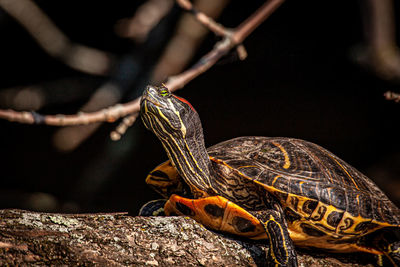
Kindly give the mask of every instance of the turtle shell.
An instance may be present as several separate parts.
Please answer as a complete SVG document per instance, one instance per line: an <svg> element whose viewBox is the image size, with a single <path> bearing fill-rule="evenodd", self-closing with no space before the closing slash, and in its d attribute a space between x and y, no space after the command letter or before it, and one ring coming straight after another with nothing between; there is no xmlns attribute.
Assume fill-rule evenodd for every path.
<svg viewBox="0 0 400 267"><path fill-rule="evenodd" d="M296 231L299 236L297 243L311 236L318 237L328 235L334 239L348 239L369 233L384 227L399 227L400 221L400 211L376 185L366 176L327 150L315 144L303 140L288 138L249 137L239 137L212 146L208 150L215 172L215 189L217 193L248 209L256 210L261 208L260 189L276 197L284 211L295 241Z"/></svg>

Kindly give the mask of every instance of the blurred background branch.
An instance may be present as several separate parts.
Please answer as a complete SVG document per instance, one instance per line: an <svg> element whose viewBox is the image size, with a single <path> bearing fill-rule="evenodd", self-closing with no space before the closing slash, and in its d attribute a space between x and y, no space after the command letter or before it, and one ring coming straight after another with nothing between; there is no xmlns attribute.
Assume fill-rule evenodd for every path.
<svg viewBox="0 0 400 267"><path fill-rule="evenodd" d="M366 43L356 49L356 61L360 64L374 72L375 74L384 79L400 82L400 50L398 45L396 42L396 29L395 12L396 8L393 0L367 0L362 2L361 6L363 13L364 34Z"/></svg>
<svg viewBox="0 0 400 267"><path fill-rule="evenodd" d="M391 100L398 103L400 102L400 94L398 93L397 93L390 91L386 91L384 95L387 100Z"/></svg>
<svg viewBox="0 0 400 267"><path fill-rule="evenodd" d="M285 0L269 0L235 30L230 31L215 23L211 18L204 14L199 12L195 12L196 18L203 22L203 24L211 29L219 35L223 35L224 39L216 44L212 50L204 56L193 66L188 70L180 74L170 77L165 85L173 92L181 88L190 81L213 66L221 57L227 54L230 50L243 42L245 38L273 12ZM84 106L79 114L75 115L42 115L35 112L20 112L12 110L0 110L0 118L22 123L37 124L45 124L55 126L61 126L87 124L99 122L113 122L122 117L139 111L139 105L140 97L132 101L125 104L118 104L114 106L108 106L102 110L89 113L84 113L84 111L93 109L94 104L97 108L99 103L103 103L106 101L110 103L116 102L108 92L114 89L111 87L105 87L93 95L91 100ZM193 10L191 4L188 10ZM64 140L63 133L61 138L56 138Z"/></svg>
<svg viewBox="0 0 400 267"><path fill-rule="evenodd" d="M14 17L48 54L58 59L70 67L86 73L97 75L104 75L108 74L114 61L110 54L103 51L72 42L48 17L35 3L30 0L0 0L0 7L4 9L8 14Z"/></svg>
<svg viewBox="0 0 400 267"><path fill-rule="evenodd" d="M174 2L173 0L150 0L145 2L140 6L137 9L135 13L132 17L122 19L117 22L115 26L115 30L118 35L124 38L130 38L137 42L144 42L147 38L150 32L160 21L164 17L170 12Z"/></svg>

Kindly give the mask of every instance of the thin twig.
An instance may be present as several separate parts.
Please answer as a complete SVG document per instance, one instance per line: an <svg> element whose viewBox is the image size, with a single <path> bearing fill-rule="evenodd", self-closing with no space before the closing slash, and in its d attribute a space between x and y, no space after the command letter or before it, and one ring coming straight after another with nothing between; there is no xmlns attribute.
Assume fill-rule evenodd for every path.
<svg viewBox="0 0 400 267"><path fill-rule="evenodd" d="M197 63L187 70L180 74L169 78L165 85L173 92L183 87L190 81L204 72L214 65L220 58L226 54L233 48L241 44L246 38L252 32L282 4L285 0L269 0L264 4L253 14L234 30L226 32L224 39L216 44L214 48L200 59ZM81 113L73 115L43 115L33 112L20 112L12 110L0 110L0 118L21 123L38 124L43 124L56 126L75 125L87 124L97 122L104 122L102 121L113 122L122 117L129 115L135 116L138 112L140 108L140 97L130 102L123 104L118 104L96 112L88 113Z"/></svg>
<svg viewBox="0 0 400 267"><path fill-rule="evenodd" d="M190 1L186 0L176 0L176 1L182 9L184 9L192 13L198 21L211 31L217 35L220 36L226 36L226 35L228 31L225 27L220 24L216 22L211 18L205 14L194 8L194 7Z"/></svg>
<svg viewBox="0 0 400 267"><path fill-rule="evenodd" d="M217 62L220 58L228 53L234 47L241 44L247 37L251 33L281 5L285 0L271 0L266 2L254 13L236 28L235 30L226 32L225 38L214 46L214 49L201 58L196 64L186 71L178 75L170 77L165 85L172 91L174 91L181 88L193 79L207 70Z"/></svg>
<svg viewBox="0 0 400 267"><path fill-rule="evenodd" d="M176 0L180 7L192 13L197 20L199 22L215 34L215 35L227 38L231 38L231 36L233 33L231 29L226 28L222 25L216 22L211 18L205 14L195 8L189 0ZM244 60L247 56L247 54L246 50L242 44L240 43L236 43L237 47L236 49L240 60Z"/></svg>
<svg viewBox="0 0 400 267"><path fill-rule="evenodd" d="M134 113L125 117L115 130L111 132L110 136L113 141L117 141L124 135L127 130L136 120L138 116L138 113Z"/></svg>
<svg viewBox="0 0 400 267"><path fill-rule="evenodd" d="M286 0L271 0L267 1L249 17L243 22L239 25L232 36L233 42L237 44L241 43L264 21Z"/></svg>
<svg viewBox="0 0 400 267"><path fill-rule="evenodd" d="M164 50L157 63L154 67L150 81L151 84L158 84L165 81L169 76L178 74L184 71L195 54L199 46L203 41L209 31L209 29L198 21L191 11L184 14L182 14L176 25L173 36L165 47ZM230 0L220 0L216 1L204 0L196 0L196 9L200 10L213 20L219 17L228 4Z"/></svg>

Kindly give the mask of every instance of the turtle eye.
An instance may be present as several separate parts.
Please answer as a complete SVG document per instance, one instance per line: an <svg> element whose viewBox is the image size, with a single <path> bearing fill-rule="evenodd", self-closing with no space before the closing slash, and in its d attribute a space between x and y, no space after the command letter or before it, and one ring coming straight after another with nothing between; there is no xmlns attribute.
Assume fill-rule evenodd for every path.
<svg viewBox="0 0 400 267"><path fill-rule="evenodd" d="M168 96L169 93L167 89L163 89L160 91L160 95L164 97L167 96Z"/></svg>
<svg viewBox="0 0 400 267"><path fill-rule="evenodd" d="M168 90L164 83L162 83L162 87L160 87L161 91L160 89L160 95L164 97L169 95L169 91Z"/></svg>

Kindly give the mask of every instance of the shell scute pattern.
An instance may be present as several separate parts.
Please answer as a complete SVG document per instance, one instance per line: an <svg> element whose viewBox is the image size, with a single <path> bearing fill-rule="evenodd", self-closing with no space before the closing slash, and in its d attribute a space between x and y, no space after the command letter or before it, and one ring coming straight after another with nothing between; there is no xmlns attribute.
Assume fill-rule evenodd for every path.
<svg viewBox="0 0 400 267"><path fill-rule="evenodd" d="M348 190L347 192L346 190L347 200L348 198L347 207L348 207L347 210L352 216L357 216L361 213L360 209L362 209L360 201L362 201L362 196L360 199L360 195L364 195L359 193L361 192Z"/></svg>
<svg viewBox="0 0 400 267"><path fill-rule="evenodd" d="M255 166L245 166L238 168L238 170L245 175L252 178L253 179L257 178L262 172L262 171L259 167Z"/></svg>
<svg viewBox="0 0 400 267"><path fill-rule="evenodd" d="M330 195L330 204L334 206L339 209L343 210L347 210L347 200L346 193L345 189L340 188L342 187L335 186L329 191Z"/></svg>
<svg viewBox="0 0 400 267"><path fill-rule="evenodd" d="M299 208L287 199L289 195L301 196L311 200L315 200L317 204L312 211L314 218L325 218L333 226L338 225L345 212L355 218L360 217L390 224L396 225L400 224L400 211L371 180L351 166L327 150L315 144L303 140L283 138L253 137L239 137L218 144L208 149L210 156L220 159L227 165L249 178L267 186L267 191L275 195L284 207L289 207L296 212ZM338 209L334 214L322 214L324 209L317 205L319 201L327 206L331 205ZM350 228L350 220L346 220L349 225L342 225L343 230ZM307 209L306 204L303 200L303 209Z"/></svg>
<svg viewBox="0 0 400 267"><path fill-rule="evenodd" d="M318 189L319 194L318 195L318 199L322 202L328 204L326 205L331 205L330 191L332 190L332 185L328 184L320 184L316 185Z"/></svg>
<svg viewBox="0 0 400 267"><path fill-rule="evenodd" d="M305 182L301 184L302 193L303 195L306 191L308 195L308 197L309 197L313 199L319 199L320 193L319 187L312 183L306 182Z"/></svg>
<svg viewBox="0 0 400 267"><path fill-rule="evenodd" d="M339 225L340 221L341 221L344 214L344 212L334 211L332 211L327 217L327 224L335 228Z"/></svg>

